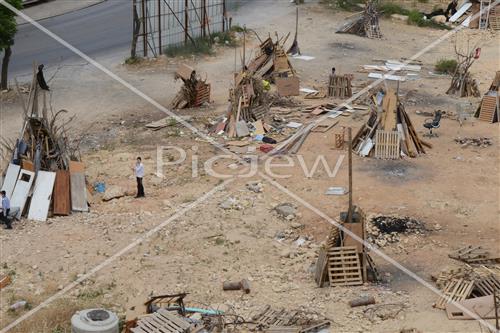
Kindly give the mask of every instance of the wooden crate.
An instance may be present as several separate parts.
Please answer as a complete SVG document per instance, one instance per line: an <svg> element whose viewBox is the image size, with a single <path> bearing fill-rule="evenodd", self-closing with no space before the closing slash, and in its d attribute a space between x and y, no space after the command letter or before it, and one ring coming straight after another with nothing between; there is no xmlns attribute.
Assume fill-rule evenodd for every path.
<svg viewBox="0 0 500 333"><path fill-rule="evenodd" d="M452 302L457 302L465 300L471 293L473 289L474 285L474 281L470 280L458 279L453 279L447 283L442 296L440 296L435 305L436 308L445 310L446 304Z"/></svg>
<svg viewBox="0 0 500 333"><path fill-rule="evenodd" d="M170 313L164 309L159 309L158 311L150 315L145 316L139 319L136 327L129 330L135 333L155 333L159 332L166 333L184 333L189 332L190 324L178 317Z"/></svg>
<svg viewBox="0 0 500 333"><path fill-rule="evenodd" d="M375 147L375 158L382 159L400 159L400 135L398 131L390 131L376 130Z"/></svg>
<svg viewBox="0 0 500 333"><path fill-rule="evenodd" d="M498 121L497 113L498 107L498 96L491 96L485 95L482 100L480 110L479 116L479 120L485 121L491 123Z"/></svg>
<svg viewBox="0 0 500 333"><path fill-rule="evenodd" d="M362 285L363 281L359 256L356 247L333 247L329 249L328 254L329 258L328 263L328 270L330 282L330 286L349 286Z"/></svg>

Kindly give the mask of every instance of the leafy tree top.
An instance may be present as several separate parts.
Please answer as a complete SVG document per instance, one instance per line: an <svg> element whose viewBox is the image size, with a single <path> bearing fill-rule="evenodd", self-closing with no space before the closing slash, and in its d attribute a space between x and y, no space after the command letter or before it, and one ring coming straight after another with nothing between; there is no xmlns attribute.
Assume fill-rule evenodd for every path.
<svg viewBox="0 0 500 333"><path fill-rule="evenodd" d="M14 36L17 31L17 24L15 18L16 14L6 7L0 3L0 51L14 44ZM18 9L22 9L22 0L6 0L7 3Z"/></svg>

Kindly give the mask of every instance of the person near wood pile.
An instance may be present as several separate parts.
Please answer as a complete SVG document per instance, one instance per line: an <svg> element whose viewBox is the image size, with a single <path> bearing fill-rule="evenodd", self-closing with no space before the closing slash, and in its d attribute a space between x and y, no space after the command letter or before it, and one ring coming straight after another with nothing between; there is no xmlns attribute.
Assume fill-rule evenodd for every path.
<svg viewBox="0 0 500 333"><path fill-rule="evenodd" d="M143 184L143 180L145 172L141 157L137 157L136 163L134 169L136 179L137 183L137 193L136 198L145 197L144 189Z"/></svg>
<svg viewBox="0 0 500 333"><path fill-rule="evenodd" d="M6 194L6 191L1 191L1 200L2 210L0 214L0 220L4 223L6 224L6 229L12 229L11 222L8 217L10 212L10 201Z"/></svg>

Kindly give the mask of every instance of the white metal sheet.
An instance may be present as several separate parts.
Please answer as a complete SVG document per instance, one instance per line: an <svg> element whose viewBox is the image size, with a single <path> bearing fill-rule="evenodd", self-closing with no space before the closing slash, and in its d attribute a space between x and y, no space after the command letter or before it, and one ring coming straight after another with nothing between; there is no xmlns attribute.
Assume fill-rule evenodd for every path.
<svg viewBox="0 0 500 333"><path fill-rule="evenodd" d="M20 169L20 167L21 166L10 163L7 170L1 190L6 192L7 198L11 198L16 184Z"/></svg>
<svg viewBox="0 0 500 333"><path fill-rule="evenodd" d="M473 4L469 2L464 4L457 10L457 11L455 14L450 17L449 22L453 22L452 23L458 20L472 5Z"/></svg>
<svg viewBox="0 0 500 333"><path fill-rule="evenodd" d="M56 172L39 171L37 175L28 215L28 219L39 221L46 221L53 191L56 176Z"/></svg>
<svg viewBox="0 0 500 333"><path fill-rule="evenodd" d="M11 202L11 207L18 207L19 211L16 217L20 218L25 206L26 202L28 196L34 180L35 173L27 170L21 169L12 195Z"/></svg>

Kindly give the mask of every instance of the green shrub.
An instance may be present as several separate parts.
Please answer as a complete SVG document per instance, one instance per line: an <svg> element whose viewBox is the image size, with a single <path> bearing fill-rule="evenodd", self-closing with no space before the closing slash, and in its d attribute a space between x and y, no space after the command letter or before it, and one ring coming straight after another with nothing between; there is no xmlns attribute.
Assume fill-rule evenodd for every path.
<svg viewBox="0 0 500 333"><path fill-rule="evenodd" d="M432 28L449 30L452 28L448 26L443 24L437 23L429 19L426 19L423 14L416 10L411 10L408 14L408 24L413 25L415 25L421 27L430 27Z"/></svg>
<svg viewBox="0 0 500 333"><path fill-rule="evenodd" d="M129 58L125 59L125 64L130 65L132 65L138 63L142 61L142 58L138 57L127 57Z"/></svg>
<svg viewBox="0 0 500 333"><path fill-rule="evenodd" d="M455 72L457 65L457 61L454 59L440 59L435 65L435 70L437 73L446 74L452 74Z"/></svg>
<svg viewBox="0 0 500 333"><path fill-rule="evenodd" d="M382 16L389 17L394 14L407 15L409 14L409 10L405 9L399 5L392 3L382 3L384 4L379 4L378 9Z"/></svg>

